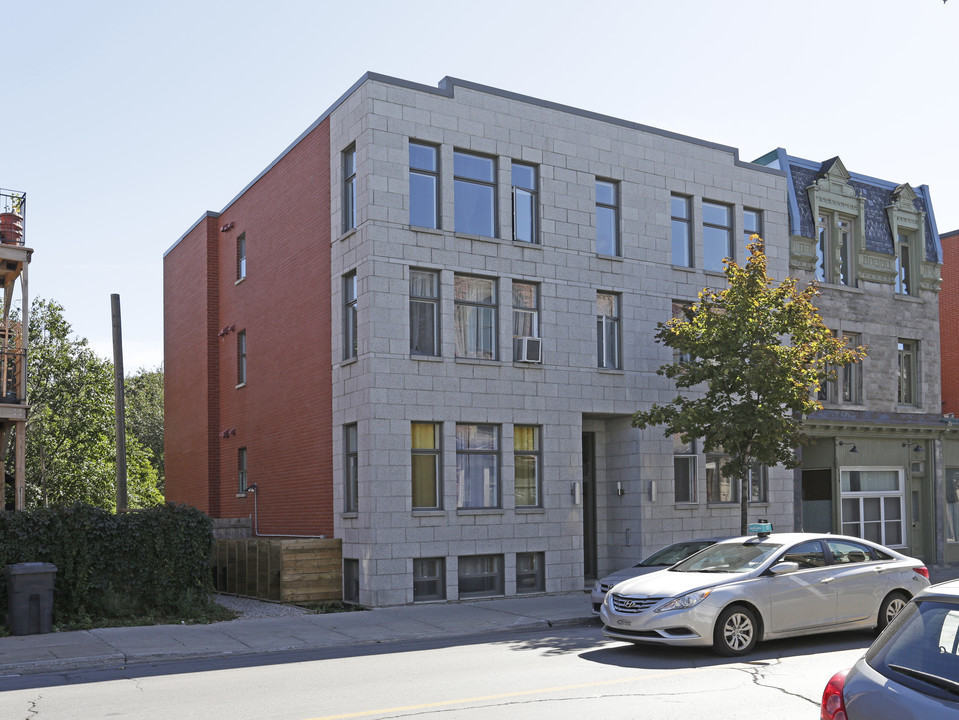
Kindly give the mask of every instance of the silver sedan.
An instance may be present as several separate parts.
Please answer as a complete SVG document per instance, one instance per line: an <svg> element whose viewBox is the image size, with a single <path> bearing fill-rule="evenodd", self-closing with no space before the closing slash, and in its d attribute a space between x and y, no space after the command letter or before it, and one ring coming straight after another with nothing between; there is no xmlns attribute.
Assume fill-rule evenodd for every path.
<svg viewBox="0 0 959 720"><path fill-rule="evenodd" d="M625 581L613 587L604 600L600 613L606 637L630 642L684 646L711 646L722 655L742 655L751 651L757 641L833 631L886 626L915 593L929 586L928 571L921 561L869 541L847 536L800 533L763 534L721 541L670 568Z"/></svg>

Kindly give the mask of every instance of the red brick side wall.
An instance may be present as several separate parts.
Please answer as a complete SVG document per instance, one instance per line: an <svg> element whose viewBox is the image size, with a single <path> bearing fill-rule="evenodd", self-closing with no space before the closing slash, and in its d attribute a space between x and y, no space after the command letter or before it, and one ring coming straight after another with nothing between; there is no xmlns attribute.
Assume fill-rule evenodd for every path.
<svg viewBox="0 0 959 720"><path fill-rule="evenodd" d="M254 493L238 496L237 450L247 448L248 484L255 484L259 534L333 535L332 480L332 404L330 264L330 156L328 119L315 128L218 217L215 242L219 277L207 273L218 310L208 337L213 351L206 375L208 397L217 397L218 418L211 411L206 418L217 452L216 470L209 470L210 512L215 517L247 517L254 514ZM170 372L184 367L170 355L196 356L195 335L189 341L166 338L167 405L184 410L169 393L196 394L195 374ZM184 473L190 481L167 480L167 500L194 498L195 475ZM237 387L237 333L245 329L247 337L247 374L245 386ZM246 240L246 279L236 282L236 239L242 232ZM167 468L174 456L177 470L183 470L177 446L167 440ZM193 422L168 410L167 428L179 421ZM194 260L183 253L184 262Z"/></svg>
<svg viewBox="0 0 959 720"><path fill-rule="evenodd" d="M959 230L940 235L943 251L942 282L939 301L940 319L942 406L942 413L954 413L959 417Z"/></svg>

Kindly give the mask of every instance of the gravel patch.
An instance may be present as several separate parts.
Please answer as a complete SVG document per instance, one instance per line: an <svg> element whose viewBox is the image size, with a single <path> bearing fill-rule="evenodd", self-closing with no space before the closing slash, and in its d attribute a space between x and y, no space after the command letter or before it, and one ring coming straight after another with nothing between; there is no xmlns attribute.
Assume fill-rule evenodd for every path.
<svg viewBox="0 0 959 720"><path fill-rule="evenodd" d="M213 600L223 607L238 613L237 619L250 619L274 617L288 617L315 614L308 610L297 606L273 602L264 601L246 597L220 594L216 594Z"/></svg>

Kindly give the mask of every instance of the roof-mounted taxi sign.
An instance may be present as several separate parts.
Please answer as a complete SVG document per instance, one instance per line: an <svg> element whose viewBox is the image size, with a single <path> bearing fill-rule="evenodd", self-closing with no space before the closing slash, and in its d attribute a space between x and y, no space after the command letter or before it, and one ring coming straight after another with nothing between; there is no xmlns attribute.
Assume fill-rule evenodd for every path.
<svg viewBox="0 0 959 720"><path fill-rule="evenodd" d="M751 523L747 526L747 534L761 536L766 536L773 532L773 525L767 521L769 520L760 520L759 522Z"/></svg>

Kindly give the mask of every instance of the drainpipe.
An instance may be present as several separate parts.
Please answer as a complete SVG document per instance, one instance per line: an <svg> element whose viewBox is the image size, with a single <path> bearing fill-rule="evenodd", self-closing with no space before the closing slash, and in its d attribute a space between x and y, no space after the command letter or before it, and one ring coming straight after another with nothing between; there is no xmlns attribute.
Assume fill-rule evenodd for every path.
<svg viewBox="0 0 959 720"><path fill-rule="evenodd" d="M301 534L297 535L281 534L265 534L261 535L258 530L258 484L255 483L246 488L246 493L253 493L254 501L254 527L253 531L254 537L263 537L268 538L272 537L281 538L304 538L327 539L326 534L316 535L309 535Z"/></svg>

